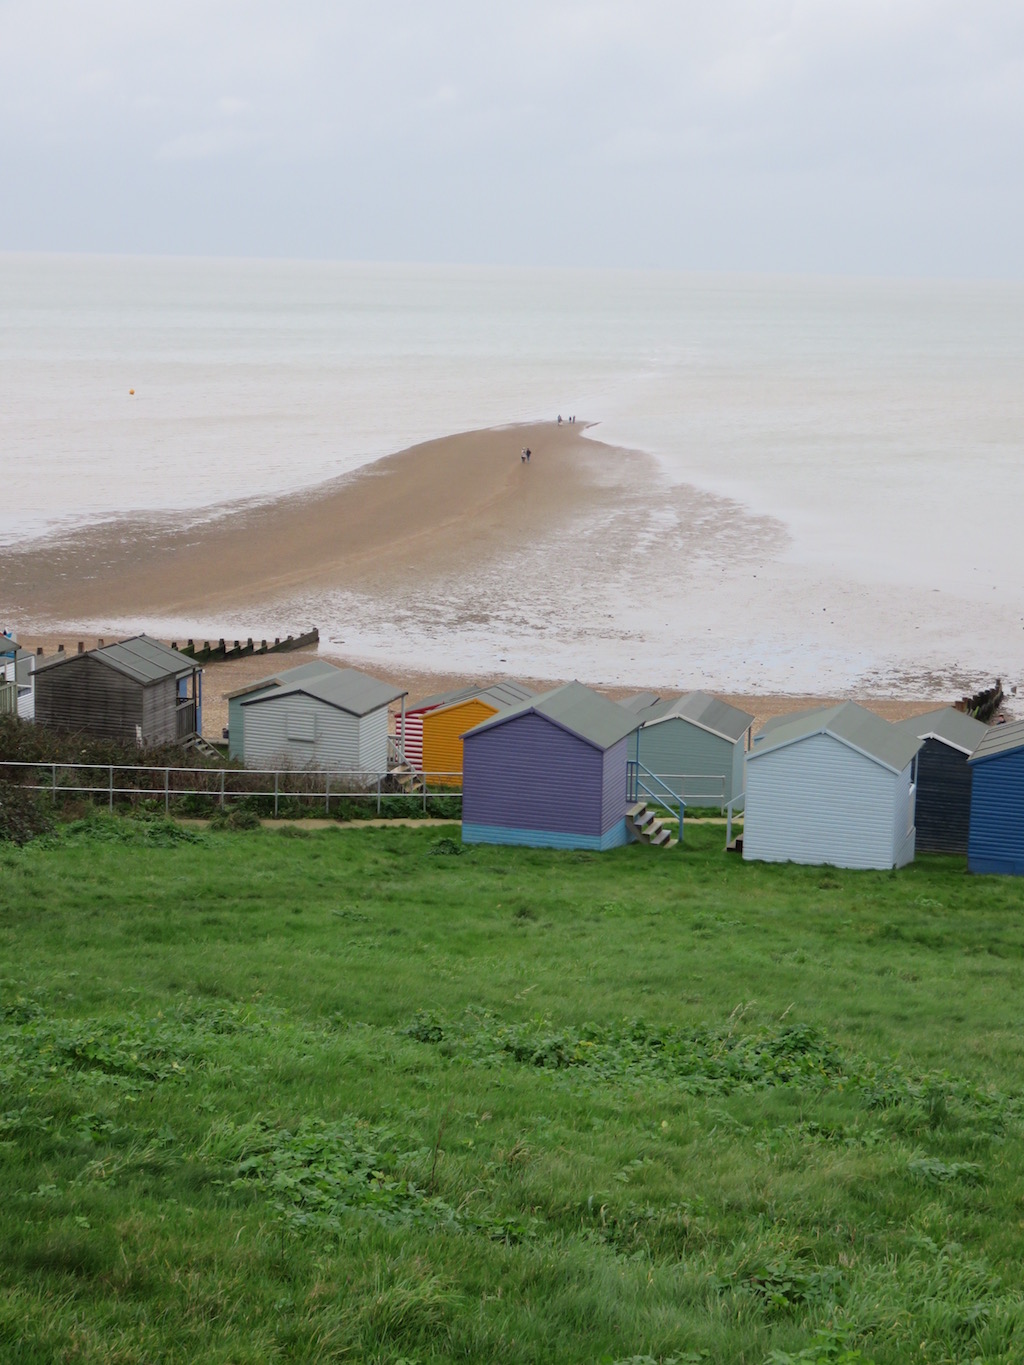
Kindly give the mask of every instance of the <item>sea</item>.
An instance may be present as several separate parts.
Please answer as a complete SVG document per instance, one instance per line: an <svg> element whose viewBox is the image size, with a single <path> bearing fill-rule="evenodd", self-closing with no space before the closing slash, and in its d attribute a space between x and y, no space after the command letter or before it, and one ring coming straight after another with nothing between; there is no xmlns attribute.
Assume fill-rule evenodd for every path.
<svg viewBox="0 0 1024 1365"><path fill-rule="evenodd" d="M736 691L946 693L1001 677L1012 686L1024 667L1024 284L998 282L695 274L253 260L0 254L0 542L9 545L137 511L212 515L225 504L307 488L422 440L478 427L575 415L595 439L650 455L649 521L637 530L634 497L630 562L604 567L598 528L576 527L572 546L532 547L529 562L494 566L487 612L462 610L454 583L381 605L338 591L280 605L319 625L323 640L371 664L562 677L615 685L704 686ZM265 620L124 623L187 632L265 634ZM695 547L687 508L712 526L712 544Z"/></svg>

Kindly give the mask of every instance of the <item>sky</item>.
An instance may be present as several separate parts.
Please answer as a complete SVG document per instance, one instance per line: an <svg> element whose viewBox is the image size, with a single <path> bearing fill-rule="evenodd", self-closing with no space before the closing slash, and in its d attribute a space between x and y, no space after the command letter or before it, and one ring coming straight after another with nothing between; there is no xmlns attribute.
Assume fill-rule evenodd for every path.
<svg viewBox="0 0 1024 1365"><path fill-rule="evenodd" d="M1024 271L1024 6L1020 0L527 0L502 5L456 0L0 0L0 250L221 255L526 265L1022 278Z"/></svg>

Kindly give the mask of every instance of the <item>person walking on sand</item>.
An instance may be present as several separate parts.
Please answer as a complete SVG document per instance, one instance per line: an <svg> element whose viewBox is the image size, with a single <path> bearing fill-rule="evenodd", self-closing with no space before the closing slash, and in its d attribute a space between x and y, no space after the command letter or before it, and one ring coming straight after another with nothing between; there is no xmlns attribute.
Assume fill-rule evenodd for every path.
<svg viewBox="0 0 1024 1365"><path fill-rule="evenodd" d="M530 448L526 448L525 453L525 458L527 463L529 463L531 456L531 452Z"/></svg>
<svg viewBox="0 0 1024 1365"><path fill-rule="evenodd" d="M557 424L560 425L562 424L562 418L561 414L558 414L557 420Z"/></svg>
<svg viewBox="0 0 1024 1365"><path fill-rule="evenodd" d="M527 452L526 448L522 448L521 453L521 463L525 463L527 459Z"/></svg>

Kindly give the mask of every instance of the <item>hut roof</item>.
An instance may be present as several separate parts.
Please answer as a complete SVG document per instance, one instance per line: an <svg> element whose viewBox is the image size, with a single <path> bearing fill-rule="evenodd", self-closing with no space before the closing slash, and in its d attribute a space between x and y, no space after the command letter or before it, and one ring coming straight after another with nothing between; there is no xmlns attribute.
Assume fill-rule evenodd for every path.
<svg viewBox="0 0 1024 1365"><path fill-rule="evenodd" d="M700 690L674 698L665 698L639 714L644 725L650 725L676 718L680 718L710 733L733 742L741 739L755 718L751 715Z"/></svg>
<svg viewBox="0 0 1024 1365"><path fill-rule="evenodd" d="M834 707L799 713L787 723L774 725L747 754L747 762L756 761L768 753L817 734L827 734L894 772L903 772L921 746L921 740L853 702L847 702Z"/></svg>
<svg viewBox="0 0 1024 1365"><path fill-rule="evenodd" d="M467 733L476 735L532 712L542 716L597 748L608 749L639 727L639 719L616 703L577 682L573 682L526 700L482 722Z"/></svg>
<svg viewBox="0 0 1024 1365"><path fill-rule="evenodd" d="M335 666L325 661L312 661L268 676L222 695L224 700L233 700L254 692L277 686L285 686L335 670Z"/></svg>
<svg viewBox="0 0 1024 1365"><path fill-rule="evenodd" d="M332 666L329 672L320 672L311 677L242 700L241 705L245 708L275 701L287 696L304 695L358 717L371 713L406 695L405 691L355 669L337 669Z"/></svg>
<svg viewBox="0 0 1024 1365"><path fill-rule="evenodd" d="M172 677L182 676L198 668L193 659L145 635L141 635L81 654L64 654L37 666L37 672L61 666L80 658L89 657L125 675L144 686Z"/></svg>
<svg viewBox="0 0 1024 1365"><path fill-rule="evenodd" d="M971 755L985 737L989 729L984 723L950 706L941 708L897 722L898 727L906 730L921 740L934 739L967 755Z"/></svg>
<svg viewBox="0 0 1024 1365"><path fill-rule="evenodd" d="M485 687L472 687L459 690L458 695L451 700L430 710L439 710L458 705L470 700L478 700L489 702L500 709L515 706L535 696L534 690L513 680L507 680Z"/></svg>
<svg viewBox="0 0 1024 1365"><path fill-rule="evenodd" d="M510 678L490 684L472 683L432 695L407 708L407 713L438 709L478 697L491 700L497 705L502 707L516 704L534 695L534 690Z"/></svg>
<svg viewBox="0 0 1024 1365"><path fill-rule="evenodd" d="M984 728L986 728L986 733L969 758L969 762L983 761L1024 746L1024 720Z"/></svg>
<svg viewBox="0 0 1024 1365"><path fill-rule="evenodd" d="M654 706L661 699L658 693L647 691L620 700L618 704L622 706L632 713L637 714Z"/></svg>

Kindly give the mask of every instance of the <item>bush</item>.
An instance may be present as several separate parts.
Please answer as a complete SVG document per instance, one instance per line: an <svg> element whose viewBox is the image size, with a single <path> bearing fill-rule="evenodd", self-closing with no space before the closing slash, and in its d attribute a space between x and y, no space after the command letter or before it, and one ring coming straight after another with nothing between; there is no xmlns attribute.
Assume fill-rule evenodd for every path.
<svg viewBox="0 0 1024 1365"><path fill-rule="evenodd" d="M261 828L260 816L252 809L242 806L234 806L226 811L218 811L210 821L210 828L216 830L239 831L246 831Z"/></svg>
<svg viewBox="0 0 1024 1365"><path fill-rule="evenodd" d="M0 840L22 845L34 838L49 831L54 823L52 817L35 793L6 781L0 781Z"/></svg>

